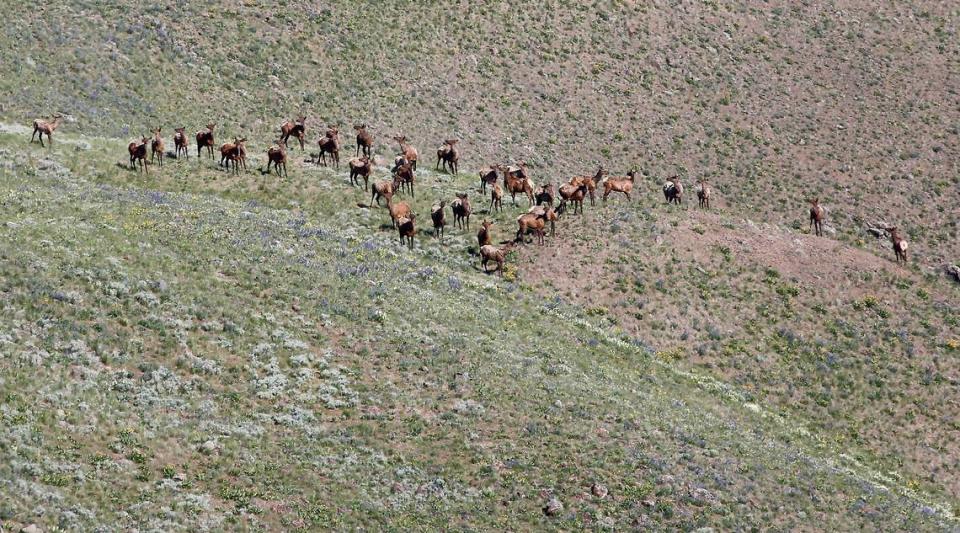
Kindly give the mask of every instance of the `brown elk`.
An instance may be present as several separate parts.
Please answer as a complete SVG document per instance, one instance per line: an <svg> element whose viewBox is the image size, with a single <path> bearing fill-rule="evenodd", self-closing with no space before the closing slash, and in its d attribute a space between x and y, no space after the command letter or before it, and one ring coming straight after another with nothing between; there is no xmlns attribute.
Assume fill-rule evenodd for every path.
<svg viewBox="0 0 960 533"><path fill-rule="evenodd" d="M572 185L578 186L582 183L587 184L587 191L591 201L591 206L595 205L595 192L598 185L600 184L603 177L607 172L601 164L594 176L577 176L572 178L569 182Z"/></svg>
<svg viewBox="0 0 960 533"><path fill-rule="evenodd" d="M534 201L534 197L533 193L534 185L527 173L525 163L521 161L518 166L502 167L498 168L503 174L506 191L511 194L513 205L516 206L516 193L524 193L528 198L528 205L533 205Z"/></svg>
<svg viewBox="0 0 960 533"><path fill-rule="evenodd" d="M456 193L457 198L451 202L451 208L455 218L455 226L459 226L460 228L469 230L469 219L472 211L467 193Z"/></svg>
<svg viewBox="0 0 960 533"><path fill-rule="evenodd" d="M306 115L299 115L296 120L287 120L280 126L281 140L285 145L291 136L298 140L302 151L304 150L305 138L305 127Z"/></svg>
<svg viewBox="0 0 960 533"><path fill-rule="evenodd" d="M319 139L318 144L320 149L320 153L317 160L318 166L322 161L324 166L327 166L327 154L329 153L336 169L339 170L339 133L337 127L331 125L325 135Z"/></svg>
<svg viewBox="0 0 960 533"><path fill-rule="evenodd" d="M487 185L492 185L496 183L498 178L497 170L497 166L486 166L479 171L480 181L480 192L485 194Z"/></svg>
<svg viewBox="0 0 960 533"><path fill-rule="evenodd" d="M175 147L176 157L179 158L182 152L184 157L188 157L187 139L185 133L185 127L181 127L179 128L175 128L175 133L173 138Z"/></svg>
<svg viewBox="0 0 960 533"><path fill-rule="evenodd" d="M456 146L458 139L449 139L444 141L442 147L437 150L437 171L442 161L444 170L455 175L458 174L458 170L459 152Z"/></svg>
<svg viewBox="0 0 960 533"><path fill-rule="evenodd" d="M351 185L359 185L359 180L361 177L364 181L364 190L367 191L369 187L369 179L372 173L373 165L368 156L363 156L358 158L354 158L349 161Z"/></svg>
<svg viewBox="0 0 960 533"><path fill-rule="evenodd" d="M631 199L631 193L634 183L636 174L636 170L632 170L624 177L608 177L606 181L603 182L604 188L603 200L606 201L611 192L619 192L624 194L629 202ZM682 194L682 188L677 180L676 185L679 187Z"/></svg>
<svg viewBox="0 0 960 533"><path fill-rule="evenodd" d="M809 212L810 230L815 232L815 235L822 236L822 223L825 217L825 210L819 203L819 199L817 198L808 201L811 205Z"/></svg>
<svg viewBox="0 0 960 533"><path fill-rule="evenodd" d="M213 159L214 157L213 153L215 140L214 139L214 133L215 123L207 124L206 129L196 132L196 140L199 159L201 156L201 149L206 147L210 158Z"/></svg>
<svg viewBox="0 0 960 533"><path fill-rule="evenodd" d="M535 205L547 205L551 207L553 206L555 196L552 182L547 184L542 186L540 192L535 194Z"/></svg>
<svg viewBox="0 0 960 533"><path fill-rule="evenodd" d="M221 157L220 165L224 167L224 162L228 168L232 168L234 174L238 174L242 164L245 171L245 157L246 153L244 144L246 140L245 138L235 138L232 143L225 143L220 147Z"/></svg>
<svg viewBox="0 0 960 533"><path fill-rule="evenodd" d="M680 183L679 176L675 175L663 184L663 193L668 203L675 203L682 206L683 185Z"/></svg>
<svg viewBox="0 0 960 533"><path fill-rule="evenodd" d="M407 217L411 212L410 205L404 202L393 203L391 199L387 204L388 211L392 222L392 226L396 228L398 219Z"/></svg>
<svg viewBox="0 0 960 533"><path fill-rule="evenodd" d="M417 168L418 150L408 143L405 135L399 135L392 138L399 143L400 151L400 155L402 155L406 161L410 163L414 172Z"/></svg>
<svg viewBox="0 0 960 533"><path fill-rule="evenodd" d="M523 237L527 234L534 233L540 246L544 244L545 228L546 221L552 218L555 220L556 215L553 209L547 208L546 210L537 212L531 212L523 214L517 217L518 229L516 236L515 242L523 242Z"/></svg>
<svg viewBox="0 0 960 533"><path fill-rule="evenodd" d="M406 217L402 217L397 220L397 227L400 238L400 244L403 245L405 240L411 250L414 248L415 222L416 214L411 213Z"/></svg>
<svg viewBox="0 0 960 533"><path fill-rule="evenodd" d="M509 243L501 248L488 244L480 246L481 266L485 274L489 272L486 265L491 261L497 263L497 271L499 276L503 277L503 271L506 255L513 243Z"/></svg>
<svg viewBox="0 0 960 533"><path fill-rule="evenodd" d="M395 175L392 181L385 180L374 183L371 188L371 204L379 206L381 198L385 199L388 207L391 204L393 195L398 189L401 183L400 182L398 176Z"/></svg>
<svg viewBox="0 0 960 533"><path fill-rule="evenodd" d="M356 140L356 156L359 157L362 150L363 156L370 158L372 154L372 150L374 143L374 137L367 130L367 125L365 124L354 125L354 129L357 131Z"/></svg>
<svg viewBox="0 0 960 533"><path fill-rule="evenodd" d="M268 159L266 173L269 174L271 166L273 164L278 176L287 177L287 168L286 164L287 160L287 148L286 141L281 137L274 146L269 147L267 151L267 157Z"/></svg>
<svg viewBox="0 0 960 533"><path fill-rule="evenodd" d="M52 134L61 124L63 120L61 113L56 113L51 117L52 121L47 121L39 119L34 120L33 125L33 133L31 137L31 144L37 136L42 147L44 147L43 137L45 134L52 146Z"/></svg>
<svg viewBox="0 0 960 533"><path fill-rule="evenodd" d="M899 233L897 227L887 227L886 230L889 234L892 245L896 255L896 259L899 264L901 260L906 263L908 259L907 253L908 247L908 243Z"/></svg>
<svg viewBox="0 0 960 533"><path fill-rule="evenodd" d="M414 187L415 179L414 165L401 156L395 165L394 170L395 181L398 181L400 185L400 189L397 191L401 191L405 188L409 190L411 197L415 197Z"/></svg>
<svg viewBox="0 0 960 533"><path fill-rule="evenodd" d="M533 206L528 209L527 213L543 217L545 217L546 221L550 222L550 234L551 236L555 235L555 222L557 221L562 210L560 209L555 210L550 207L542 206Z"/></svg>
<svg viewBox="0 0 960 533"><path fill-rule="evenodd" d="M131 168L137 170L137 162L139 162L141 171L148 172L146 165L147 146L150 140L148 137L144 136L139 143L135 141L128 144L128 149Z"/></svg>
<svg viewBox="0 0 960 533"><path fill-rule="evenodd" d="M151 163L153 163L155 159L158 161L158 166L163 167L164 145L161 135L161 128L159 125L158 128L153 131L154 137L151 142Z"/></svg>
<svg viewBox="0 0 960 533"><path fill-rule="evenodd" d="M434 228L435 237L439 238L441 244L443 240L444 228L446 224L445 211L445 201L441 200L439 203L434 205L431 210L431 217Z"/></svg>
<svg viewBox="0 0 960 533"><path fill-rule="evenodd" d="M503 195L503 191L499 183L493 182L491 189L491 197L489 210L494 211L498 211L502 212L503 209L502 204Z"/></svg>
<svg viewBox="0 0 960 533"><path fill-rule="evenodd" d="M573 206L573 214L577 214L578 208L581 214L583 213L583 201L587 194L588 186L585 182L581 181L579 185L567 184L562 185L559 189L559 193L561 200L558 210L562 212L569 201Z"/></svg>
<svg viewBox="0 0 960 533"><path fill-rule="evenodd" d="M702 179L699 183L696 190L699 204L699 207L709 209L710 207L710 201L712 193L712 189L706 179Z"/></svg>
<svg viewBox="0 0 960 533"><path fill-rule="evenodd" d="M490 229L495 223L485 220L481 223L481 227L477 235L478 243L480 247L491 244L492 239L491 238Z"/></svg>

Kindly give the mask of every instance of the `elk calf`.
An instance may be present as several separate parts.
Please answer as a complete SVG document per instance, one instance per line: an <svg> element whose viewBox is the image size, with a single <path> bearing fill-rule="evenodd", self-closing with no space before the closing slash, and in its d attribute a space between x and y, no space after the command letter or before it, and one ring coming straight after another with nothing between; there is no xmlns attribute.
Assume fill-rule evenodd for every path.
<svg viewBox="0 0 960 533"><path fill-rule="evenodd" d="M184 157L188 157L187 139L185 135L185 127L178 128L175 128L175 133L173 139L177 158L180 158L182 153Z"/></svg>
<svg viewBox="0 0 960 533"><path fill-rule="evenodd" d="M128 149L131 169L137 170L137 164L139 161L140 169L144 172L148 172L145 160L146 159L147 145L150 140L148 137L144 136L139 143L135 141L128 144Z"/></svg>
<svg viewBox="0 0 960 533"><path fill-rule="evenodd" d="M266 172L269 175L271 166L273 164L278 176L287 177L287 171L286 162L287 160L286 141L282 138L277 141L276 145L268 148L267 153L268 162Z"/></svg>
<svg viewBox="0 0 960 533"><path fill-rule="evenodd" d="M202 148L207 148L210 159L214 158L213 152L214 146L214 133L215 123L211 123L206 126L206 130L202 130L195 133L198 153L198 158L200 158Z"/></svg>
<svg viewBox="0 0 960 533"><path fill-rule="evenodd" d="M479 231L477 235L478 243L481 247L485 245L490 245L491 243L490 227L492 227L495 223L485 220L484 220Z"/></svg>
<svg viewBox="0 0 960 533"><path fill-rule="evenodd" d="M484 272L488 274L487 264L492 261L497 264L497 271L500 277L502 277L506 254L508 251L510 245L500 248L488 244L480 247L481 266Z"/></svg>
<svg viewBox="0 0 960 533"><path fill-rule="evenodd" d="M320 153L317 160L318 166L322 162L324 166L327 166L327 154L329 153L336 170L339 170L339 134L337 126L330 126L325 135L319 139L318 144L320 149Z"/></svg>
<svg viewBox="0 0 960 533"><path fill-rule="evenodd" d="M712 190L709 184L706 180L701 180L698 185L697 190L696 190L700 208L704 208L709 209ZM811 215L812 217L812 210Z"/></svg>
<svg viewBox="0 0 960 533"><path fill-rule="evenodd" d="M414 245L413 239L415 234L415 228L414 224L416 215L411 213L406 217L402 217L397 220L397 226L400 238L400 244L403 245L405 240L411 250L413 249Z"/></svg>
<svg viewBox="0 0 960 533"><path fill-rule="evenodd" d="M489 211L503 211L502 203L503 195L503 191L499 183L493 182L491 189L491 197Z"/></svg>
<svg viewBox="0 0 960 533"><path fill-rule="evenodd" d="M52 144L52 133L62 124L62 116L58 113L53 116L53 120L49 122L44 120L38 119L34 120L33 127L33 133L31 137L31 144L34 140L34 137L39 134L38 140L43 148L45 146L43 142L43 135L47 135L48 141Z"/></svg>
<svg viewBox="0 0 960 533"><path fill-rule="evenodd" d="M431 210L431 217L435 232L435 237L439 238L439 239L442 244L443 238L444 228L446 224L445 213L445 201L441 200L439 203L434 205Z"/></svg>
<svg viewBox="0 0 960 533"><path fill-rule="evenodd" d="M163 167L164 145L161 135L161 128L159 125L158 128L153 131L154 137L151 142L151 163L153 163L155 159L158 161L158 166Z"/></svg>
<svg viewBox="0 0 960 533"><path fill-rule="evenodd" d="M367 191L369 187L369 178L372 172L373 165L368 156L363 156L361 157L351 159L349 163L351 185L359 185L359 179L363 177L364 183L364 190Z"/></svg>

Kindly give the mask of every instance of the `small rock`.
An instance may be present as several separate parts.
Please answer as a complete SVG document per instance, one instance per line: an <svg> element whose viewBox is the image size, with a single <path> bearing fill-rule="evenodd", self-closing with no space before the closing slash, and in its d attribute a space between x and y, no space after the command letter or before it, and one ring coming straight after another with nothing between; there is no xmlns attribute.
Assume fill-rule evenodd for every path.
<svg viewBox="0 0 960 533"><path fill-rule="evenodd" d="M598 483L594 483L591 487L591 493L596 497L602 499L608 495L608 491L607 487L602 484Z"/></svg>
<svg viewBox="0 0 960 533"><path fill-rule="evenodd" d="M563 512L564 508L563 504L555 497L550 499L547 503L542 509L545 515L550 516L555 516Z"/></svg>
<svg viewBox="0 0 960 533"><path fill-rule="evenodd" d="M652 499L647 498L649 499L646 499L641 502L643 506L650 508L654 507L656 502Z"/></svg>
<svg viewBox="0 0 960 533"><path fill-rule="evenodd" d="M21 529L20 530L21 533L42 533L43 530L38 526L35 524L31 524L27 526L26 526Z"/></svg>
<svg viewBox="0 0 960 533"><path fill-rule="evenodd" d="M206 440L200 447L200 451L205 455L213 455L219 452L219 446L217 442L213 440Z"/></svg>

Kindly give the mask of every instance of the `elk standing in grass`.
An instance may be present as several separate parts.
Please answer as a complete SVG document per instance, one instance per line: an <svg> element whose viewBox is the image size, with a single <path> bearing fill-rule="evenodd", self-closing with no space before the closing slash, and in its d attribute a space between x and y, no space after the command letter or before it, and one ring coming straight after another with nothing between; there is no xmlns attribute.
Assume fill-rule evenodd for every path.
<svg viewBox="0 0 960 533"><path fill-rule="evenodd" d="M356 139L356 157L360 156L362 151L364 157L370 158L372 155L372 150L374 142L374 137L366 130L367 126L365 123L360 125L355 125L354 128L357 132Z"/></svg>
<svg viewBox="0 0 960 533"><path fill-rule="evenodd" d="M405 159L401 155L394 168L395 181L399 183L401 192L405 188L410 191L411 197L415 197L414 189L415 177L414 168L413 164Z"/></svg>
<svg viewBox="0 0 960 533"><path fill-rule="evenodd" d="M548 184L541 186L541 190L535 196L535 205L547 205L552 207L554 203L554 189L552 183L548 183Z"/></svg>
<svg viewBox="0 0 960 533"><path fill-rule="evenodd" d="M434 205L431 210L431 217L435 231L435 235L440 241L442 244L443 240L444 228L446 224L445 213L445 201L441 200L439 203Z"/></svg>
<svg viewBox="0 0 960 533"><path fill-rule="evenodd" d="M517 217L518 229L515 241L520 242L524 242L524 236L530 233L534 233L540 246L544 244L545 228L546 221L556 216L554 209L547 208L546 210L535 212L528 212Z"/></svg>
<svg viewBox="0 0 960 533"><path fill-rule="evenodd" d="M577 176L571 179L569 183L572 185L578 186L583 183L587 185L587 192L591 201L591 205L595 206L595 192L598 185L600 184L603 177L607 172L601 164L594 176Z"/></svg>
<svg viewBox="0 0 960 533"><path fill-rule="evenodd" d="M560 213L562 213L562 209L553 210L553 208L545 206L533 206L528 209L527 213L542 217L544 217L546 221L550 223L550 234L551 236L555 235L555 223L559 218Z"/></svg>
<svg viewBox="0 0 960 533"><path fill-rule="evenodd" d="M706 180L700 180L696 190L700 208L710 209L710 202L712 191L712 189L709 184Z"/></svg>
<svg viewBox="0 0 960 533"><path fill-rule="evenodd" d="M628 201L631 200L630 191L631 193L635 180L636 170L632 170L624 177L610 177L603 183L604 187L604 192L603 199L605 202L611 192L619 192L625 194ZM676 186L680 186L678 182Z"/></svg>
<svg viewBox="0 0 960 533"><path fill-rule="evenodd" d="M361 177L364 181L364 189L366 192L369 188L369 178L372 172L373 164L367 156L363 156L361 157L351 159L349 163L350 169L350 175L351 185L359 185L359 180Z"/></svg>
<svg viewBox="0 0 960 533"><path fill-rule="evenodd" d="M185 127L181 127L179 128L175 128L175 133L173 138L175 149L176 157L180 158L182 153L184 157L188 157L187 139L185 133Z"/></svg>
<svg viewBox="0 0 960 533"><path fill-rule="evenodd" d="M503 195L503 191L499 183L494 182L491 187L491 197L489 211L503 211L502 203Z"/></svg>
<svg viewBox="0 0 960 533"><path fill-rule="evenodd" d="M406 217L402 217L397 220L397 227L400 238L400 244L403 245L406 238L406 242L411 250L414 248L415 222L416 214L411 213Z"/></svg>
<svg viewBox="0 0 960 533"><path fill-rule="evenodd" d="M305 115L299 115L297 119L285 121L280 127L281 135L281 140L285 145L291 136L298 139L302 151L304 150L305 136Z"/></svg>
<svg viewBox="0 0 960 533"><path fill-rule="evenodd" d="M581 214L583 213L583 201L586 196L588 189L588 185L581 181L579 185L567 184L562 185L559 189L561 200L558 210L563 211L568 202L573 203L573 214L577 214L578 208Z"/></svg>
<svg viewBox="0 0 960 533"><path fill-rule="evenodd" d="M481 266L485 274L489 272L486 265L491 261L497 264L497 271L499 276L502 277L506 254L508 253L512 243L509 243L501 248L489 244L483 245L480 248Z"/></svg>
<svg viewBox="0 0 960 533"><path fill-rule="evenodd" d="M388 211L391 218L392 225L395 229L397 226L397 222L399 219L407 217L411 212L410 206L405 202L399 202L395 203L390 200L387 204Z"/></svg>
<svg viewBox="0 0 960 533"><path fill-rule="evenodd" d="M462 229L469 229L469 220L471 213L471 207L467 193L456 193L457 199L450 203L455 219L455 226L459 226Z"/></svg>
<svg viewBox="0 0 960 533"><path fill-rule="evenodd" d="M479 246L490 245L492 241L490 231L490 229L495 223L485 220L481 223L481 227L477 235L478 242Z"/></svg>
<svg viewBox="0 0 960 533"><path fill-rule="evenodd" d="M379 207L381 198L385 199L388 207L391 205L393 195L398 189L400 185L399 178L395 175L392 181L384 180L374 183L371 188L371 206L375 205Z"/></svg>
<svg viewBox="0 0 960 533"><path fill-rule="evenodd" d="M141 171L148 172L146 162L147 146L150 140L148 137L144 136L139 143L135 141L128 144L128 149L131 168L136 170L138 161L139 162Z"/></svg>
<svg viewBox="0 0 960 533"><path fill-rule="evenodd" d="M152 164L156 158L159 167L163 167L164 145L161 135L161 128L159 125L156 130L153 131L154 137L151 142L151 162Z"/></svg>
<svg viewBox="0 0 960 533"><path fill-rule="evenodd" d="M281 137L274 146L268 147L267 156L268 159L266 173L270 173L271 164L273 165L279 177L280 176L287 177L287 169L286 164L287 160L286 141Z"/></svg>
<svg viewBox="0 0 960 533"><path fill-rule="evenodd" d="M336 169L339 170L339 133L337 127L331 125L325 135L319 139L318 144L320 149L320 153L317 160L317 165L322 161L324 166L327 166L327 154L329 153Z"/></svg>
<svg viewBox="0 0 960 533"><path fill-rule="evenodd" d="M819 199L817 198L808 201L811 205L809 212L810 230L815 232L815 235L822 236L822 223L825 217L825 210L819 203Z"/></svg>
<svg viewBox="0 0 960 533"><path fill-rule="evenodd" d="M459 152L456 146L458 139L449 139L444 141L442 147L437 150L437 160L436 171L442 162L444 170L455 175L458 174L458 170Z"/></svg>
<svg viewBox="0 0 960 533"><path fill-rule="evenodd" d="M892 245L896 255L896 259L899 264L901 260L906 263L908 259L907 253L908 247L908 243L899 233L897 227L887 227L886 229L889 234Z"/></svg>
<svg viewBox="0 0 960 533"><path fill-rule="evenodd" d="M674 176L664 183L663 188L664 196L668 203L675 203L682 206L683 187L679 180L679 176Z"/></svg>
<svg viewBox="0 0 960 533"><path fill-rule="evenodd" d="M479 171L480 181L480 192L485 194L487 185L492 185L497 183L498 177L496 166L486 166Z"/></svg>
<svg viewBox="0 0 960 533"><path fill-rule="evenodd" d="M213 154L214 146L214 133L215 123L211 123L206 126L207 129L196 132L196 139L198 154L198 158L200 158L202 148L207 148L208 154L211 159L215 158Z"/></svg>
<svg viewBox="0 0 960 533"><path fill-rule="evenodd" d="M513 205L517 206L515 197L517 193L524 193L528 198L528 205L533 205L534 201L534 184L527 174L525 162L520 162L517 167L502 167L499 169L503 172L505 188L511 195Z"/></svg>
<svg viewBox="0 0 960 533"><path fill-rule="evenodd" d="M232 168L234 175L239 174L239 170L242 164L245 169L245 149L244 145L246 138L235 138L232 143L225 143L220 147L221 155L220 165L223 166L225 162L227 168Z"/></svg>
<svg viewBox="0 0 960 533"><path fill-rule="evenodd" d="M39 119L34 120L33 125L33 133L31 137L31 143L33 142L35 137L39 134L39 141L42 147L44 147L43 136L46 135L52 146L52 133L62 124L62 115L58 113L51 117L52 121L47 121Z"/></svg>
<svg viewBox="0 0 960 533"><path fill-rule="evenodd" d="M408 143L405 135L399 135L394 137L394 140L398 142L400 149L400 155L402 155L406 161L410 163L414 172L417 168L418 150Z"/></svg>

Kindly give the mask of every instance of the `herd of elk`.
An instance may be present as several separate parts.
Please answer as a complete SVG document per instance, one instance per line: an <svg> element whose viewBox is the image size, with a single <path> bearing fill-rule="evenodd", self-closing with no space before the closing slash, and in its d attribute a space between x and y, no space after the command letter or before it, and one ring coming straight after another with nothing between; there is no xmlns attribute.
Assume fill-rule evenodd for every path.
<svg viewBox="0 0 960 533"><path fill-rule="evenodd" d="M623 193L629 202L637 174L635 169L620 177L605 177L606 171L601 164L593 176L576 176L558 188L560 205L553 210L555 198L552 184L543 185L537 193L524 161L520 161L515 165L487 165L479 171L481 193L491 188L489 212L502 211L503 188L510 193L514 207L517 193L525 194L531 208L517 218L518 226L515 242L523 242L523 237L532 233L543 245L545 222L550 222L553 235L555 222L569 203L573 204L573 214L583 213L584 200L588 195L593 206L596 187L602 185L604 202L612 192ZM369 184L374 166L372 155L374 140L365 123L353 126L357 133L357 157L350 161L350 183L357 186L364 180L364 190L371 190L371 204L378 207L385 199L394 228L400 228L401 242L412 246L414 215L406 202L394 203L393 196L398 192L409 192L413 198L418 153L404 135L393 136L401 149L392 168L393 179ZM274 168L278 176L287 176L287 150L289 137L295 137L304 149L306 115L300 115L294 120L287 120L280 127L281 135L274 146L268 147L266 175ZM151 151L150 164L164 165L165 146L159 125L152 133L154 137L144 137L128 144L130 169L147 172L146 150L149 142ZM233 142L220 145L220 166L232 168L234 174L246 169L245 138L235 137ZM328 153L335 168L339 169L339 126L330 125L318 142L321 151L316 162L326 166ZM438 150L435 170L458 174L459 160L458 139L446 139ZM34 120L30 143L37 139L44 148L43 135L52 145L52 133L62 124L63 116L57 112L50 120ZM466 193L458 193L451 203L455 227L469 230L470 203ZM197 156L202 158L203 148L213 158L215 123L208 123L205 129L196 132ZM810 200L809 219L811 232L822 237L826 211L815 198ZM682 205L684 188L678 175L662 184L666 202ZM897 227L886 227L898 261L907 262L908 243L899 233ZM436 236L442 241L446 220L444 212L446 201L440 201L431 211ZM700 209L710 209L712 188L705 178L697 182L696 192ZM487 248L487 260L495 260L494 247L490 246L489 229L493 222L485 221L478 235L479 246ZM174 128L175 157L188 156L185 127Z"/></svg>
<svg viewBox="0 0 960 533"><path fill-rule="evenodd" d="M296 120L287 120L280 126L281 136L281 140L283 144L286 144L291 136L298 140L302 151L304 150L305 136L306 133L305 128L306 115L299 115Z"/></svg>
<svg viewBox="0 0 960 533"><path fill-rule="evenodd" d="M39 119L34 120L33 125L33 133L31 137L31 143L33 142L35 137L37 137L42 147L44 147L43 136L46 135L51 145L52 145L52 134L61 124L63 119L61 114L57 113L51 117L51 121L47 121Z"/></svg>

